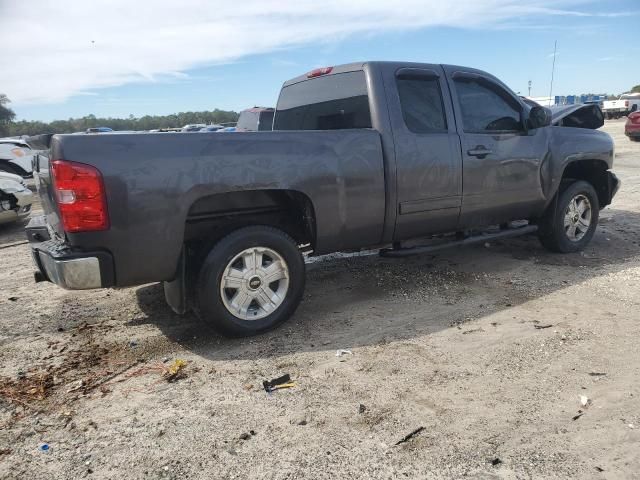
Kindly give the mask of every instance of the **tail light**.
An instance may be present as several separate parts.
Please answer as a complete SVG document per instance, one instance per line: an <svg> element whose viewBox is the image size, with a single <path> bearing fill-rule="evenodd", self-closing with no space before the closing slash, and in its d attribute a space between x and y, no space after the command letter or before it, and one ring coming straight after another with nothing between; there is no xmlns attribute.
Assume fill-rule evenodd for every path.
<svg viewBox="0 0 640 480"><path fill-rule="evenodd" d="M105 230L109 228L109 220L106 202L106 197L101 173L94 167L84 164L63 160L56 160L51 162L53 174L53 185L59 209L64 230L70 233Z"/></svg>
<svg viewBox="0 0 640 480"><path fill-rule="evenodd" d="M629 107L629 102L627 99L625 102L625 107Z"/></svg>
<svg viewBox="0 0 640 480"><path fill-rule="evenodd" d="M334 67L325 67L321 68L318 68L311 71L307 73L307 78L313 78L328 74L332 72L333 68Z"/></svg>

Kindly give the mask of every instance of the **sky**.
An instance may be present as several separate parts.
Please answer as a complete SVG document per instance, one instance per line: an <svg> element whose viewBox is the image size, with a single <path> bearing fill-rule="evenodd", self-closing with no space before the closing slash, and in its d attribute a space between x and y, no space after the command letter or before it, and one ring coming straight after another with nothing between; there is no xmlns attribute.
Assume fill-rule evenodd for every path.
<svg viewBox="0 0 640 480"><path fill-rule="evenodd" d="M282 82L317 67L369 60L389 60L455 64L483 69L499 77L515 91L528 95L528 81L532 82L531 96L549 96L554 44L558 40L553 95L592 93L621 93L640 83L640 0L455 0L244 0L238 3L207 0L0 0L0 93L7 94L18 119L50 121L93 114L101 118L168 114L177 112L221 109L237 111L252 106L275 106Z"/></svg>

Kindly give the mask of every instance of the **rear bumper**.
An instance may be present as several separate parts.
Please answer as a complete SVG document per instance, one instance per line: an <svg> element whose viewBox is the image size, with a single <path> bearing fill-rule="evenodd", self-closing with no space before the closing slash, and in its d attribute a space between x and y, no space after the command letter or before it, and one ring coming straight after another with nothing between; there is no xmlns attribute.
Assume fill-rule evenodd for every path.
<svg viewBox="0 0 640 480"><path fill-rule="evenodd" d="M634 125L632 126L626 126L625 131L625 135L629 137L633 137L635 138L640 137L640 125Z"/></svg>
<svg viewBox="0 0 640 480"><path fill-rule="evenodd" d="M63 243L50 238L43 217L34 217L26 229L31 246L32 258L36 268L35 277L36 281L49 281L63 288L71 290L79 290L112 287L114 283L113 259L110 253L103 251L82 251L74 249Z"/></svg>

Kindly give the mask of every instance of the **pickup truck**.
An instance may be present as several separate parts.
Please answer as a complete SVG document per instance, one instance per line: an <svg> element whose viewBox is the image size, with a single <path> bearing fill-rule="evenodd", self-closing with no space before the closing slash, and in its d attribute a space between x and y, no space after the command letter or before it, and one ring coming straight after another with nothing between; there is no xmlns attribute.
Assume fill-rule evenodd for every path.
<svg viewBox="0 0 640 480"><path fill-rule="evenodd" d="M252 335L274 327L291 316L302 299L305 280L305 255L388 247L382 252L391 257L442 247L438 245L408 248L406 241L436 235L456 245L493 237L473 234L486 226L503 226L494 237L537 232L543 245L556 252L575 252L584 248L594 235L600 210L610 203L620 184L611 170L614 157L614 143L607 133L582 127L578 117L568 126L551 126L551 111L534 103L526 103L496 77L479 70L459 66L392 62L367 62L317 69L284 83L276 107L273 131L194 135L168 134L43 135L29 140L39 152L34 170L45 214L32 220L27 230L37 271L36 280L48 280L68 289L123 287L163 281L166 300L178 314L192 309L224 334L236 336ZM525 220L522 227L508 228L513 220Z"/></svg>
<svg viewBox="0 0 640 480"><path fill-rule="evenodd" d="M640 108L640 94L625 94L620 96L618 100L608 100L603 102L603 113L607 119L617 119L639 110Z"/></svg>

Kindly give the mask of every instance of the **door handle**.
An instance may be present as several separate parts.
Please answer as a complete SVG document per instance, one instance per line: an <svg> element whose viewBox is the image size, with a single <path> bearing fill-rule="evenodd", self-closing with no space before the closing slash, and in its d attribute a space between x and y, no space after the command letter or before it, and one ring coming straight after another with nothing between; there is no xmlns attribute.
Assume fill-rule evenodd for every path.
<svg viewBox="0 0 640 480"><path fill-rule="evenodd" d="M492 151L481 145L480 145L472 149L468 150L467 153L470 156L474 156L480 159L484 158L488 155L492 153Z"/></svg>

